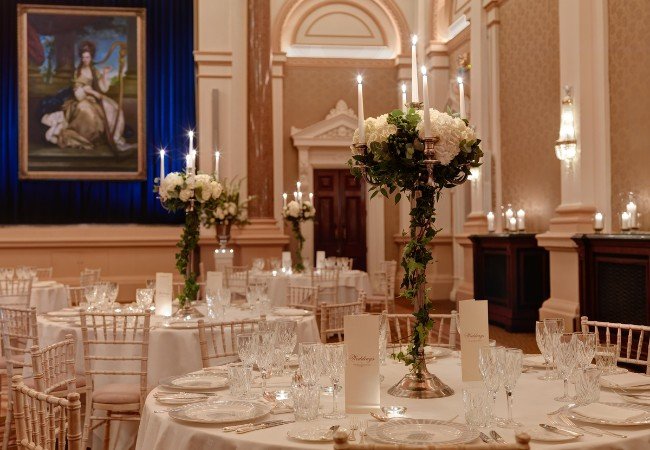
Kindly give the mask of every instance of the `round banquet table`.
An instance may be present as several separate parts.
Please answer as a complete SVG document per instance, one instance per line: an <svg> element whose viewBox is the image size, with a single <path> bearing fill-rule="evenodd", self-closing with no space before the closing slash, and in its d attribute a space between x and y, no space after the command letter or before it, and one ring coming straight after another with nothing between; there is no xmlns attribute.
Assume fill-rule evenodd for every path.
<svg viewBox="0 0 650 450"><path fill-rule="evenodd" d="M291 424L240 434L222 432L220 426L196 425L175 421L166 414L157 414L152 411L169 408L158 404L151 393L148 397L143 412L136 445L137 450L155 449L160 450L208 450L217 449L270 450L290 448L299 449L333 449L333 443L304 443L288 439L287 432L297 424ZM459 415L455 422L464 423L463 415L461 369L458 358L454 356L440 359L428 365L429 370L437 375L455 390L455 394L447 398L424 400L417 400L392 397L386 391L405 374L406 369L399 363L390 360L380 369L385 378L381 385L381 405L398 405L407 406L407 417L449 420ZM563 405L552 398L562 393L562 381L543 381L538 379L542 371L522 373L513 394L514 403L513 417L524 425L537 427L539 423L549 422L545 414ZM597 437L586 434L578 439L565 443L546 443L531 441L531 449L593 449L640 450L650 448L650 427L602 427L628 435L627 439L607 436ZM505 394L500 390L497 402L496 414L506 417ZM489 428L497 430L506 441L514 443L514 429ZM602 390L600 401L620 401L614 392ZM318 419L323 425L339 424L347 427L347 419L330 420ZM331 396L321 396L321 410L331 408ZM272 415L270 419L294 419L290 414ZM366 415L370 425L377 422ZM289 381L287 377L279 382L288 385ZM343 405L343 396L339 395L341 408ZM222 397L227 398L227 390Z"/></svg>
<svg viewBox="0 0 650 450"><path fill-rule="evenodd" d="M149 342L148 377L148 383L150 387L157 386L160 379L201 369L202 365L199 344L198 331L196 327L184 329L164 327L164 318L152 315ZM71 321L56 321L46 315L38 317L38 323L41 345L45 346L63 340L68 333L77 338L75 367L81 373L84 369L81 330L78 319ZM314 314L302 316L281 317L298 321L298 342L321 341ZM228 308L223 321L234 321L248 319L259 319L259 315L250 310L242 310L238 308ZM281 318L271 314L266 317L270 321ZM112 382L108 376L100 381ZM125 378L120 376L119 382L125 382ZM206 311L199 306L199 310Z"/></svg>
<svg viewBox="0 0 650 450"><path fill-rule="evenodd" d="M296 274L286 275L279 273L273 277L273 273L267 271L259 273L255 273L251 271L249 274L249 281L264 281L268 283L268 294L271 300L272 306L286 306L288 297L288 287L290 283L300 286L310 286L311 282L311 277L306 274ZM339 296L338 301L342 303L356 301L357 297L359 291L363 290L368 294L372 293L371 283L367 273L359 270L346 270L339 273ZM324 302L332 302L333 300L326 292L319 297L319 301Z"/></svg>
<svg viewBox="0 0 650 450"><path fill-rule="evenodd" d="M30 302L30 306L36 307L37 314L40 314L58 310L67 307L68 303L67 291L65 285L51 280L49 281L36 281L32 283ZM4 304L14 304L19 300L12 301L12 297L2 299Z"/></svg>

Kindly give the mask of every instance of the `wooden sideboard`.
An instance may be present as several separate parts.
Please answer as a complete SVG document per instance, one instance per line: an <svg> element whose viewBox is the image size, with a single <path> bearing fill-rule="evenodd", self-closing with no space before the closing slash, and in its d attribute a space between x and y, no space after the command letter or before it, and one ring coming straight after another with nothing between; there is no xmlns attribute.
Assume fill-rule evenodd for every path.
<svg viewBox="0 0 650 450"><path fill-rule="evenodd" d="M534 233L492 233L491 234L473 235L469 237L473 244L474 292L475 299L488 299L489 319L491 323L497 324L512 332L534 332L539 308L550 295L549 266L549 255L547 250L538 246Z"/></svg>
<svg viewBox="0 0 650 450"><path fill-rule="evenodd" d="M582 234L572 237L578 246L580 279L580 307L581 315L588 316L590 320L646 325L650 323L650 234Z"/></svg>

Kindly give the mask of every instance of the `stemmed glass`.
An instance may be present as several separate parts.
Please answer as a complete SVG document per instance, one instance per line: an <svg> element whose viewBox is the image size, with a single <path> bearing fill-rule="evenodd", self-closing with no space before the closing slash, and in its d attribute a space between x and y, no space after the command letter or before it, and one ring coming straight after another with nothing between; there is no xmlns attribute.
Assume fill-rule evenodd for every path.
<svg viewBox="0 0 650 450"><path fill-rule="evenodd" d="M136 302L139 308L142 312L149 310L153 301L154 292L153 289L136 289Z"/></svg>
<svg viewBox="0 0 650 450"><path fill-rule="evenodd" d="M565 333L559 336L559 339L556 352L556 361L558 373L564 383L564 395L555 398L556 401L567 402L574 400L568 394L568 380L579 361L579 357L576 353L576 337L571 333Z"/></svg>
<svg viewBox="0 0 650 450"><path fill-rule="evenodd" d="M218 303L220 304L223 310L225 316L225 310L230 307L231 303L231 293L230 289L223 288L216 290L216 295Z"/></svg>
<svg viewBox="0 0 650 450"><path fill-rule="evenodd" d="M346 348L344 343L323 344L323 356L325 366L325 370L331 381L333 388L332 390L333 402L332 412L323 415L323 417L330 419L340 419L346 416L345 412L338 410L337 399L337 393L341 378L342 378L345 366L346 354Z"/></svg>
<svg viewBox="0 0 650 450"><path fill-rule="evenodd" d="M240 360L244 366L252 368L255 362L256 356L256 352L257 348L255 342L256 337L251 333L244 333L237 335L237 349L238 355Z"/></svg>
<svg viewBox="0 0 650 450"><path fill-rule="evenodd" d="M252 334L255 348L255 360L262 376L262 396L266 393L267 378L269 370L273 364L274 349L276 345L275 334L270 331L259 331Z"/></svg>
<svg viewBox="0 0 650 450"><path fill-rule="evenodd" d="M104 289L104 298L106 302L106 306L109 311L113 310L119 291L119 285L114 282L105 282L101 283Z"/></svg>
<svg viewBox="0 0 650 450"><path fill-rule="evenodd" d="M550 371L551 363L553 352L553 346L551 334L548 329L555 326L555 322L547 322L543 321L536 321L535 330L536 343L544 359L545 371L544 375L538 378L542 380L555 380Z"/></svg>
<svg viewBox="0 0 650 450"><path fill-rule="evenodd" d="M523 352L521 349L507 348L504 352L502 371L503 383L507 398L507 410L508 416L507 420L499 425L504 428L516 428L522 425L518 422L514 421L512 417L512 393L521 374L523 361Z"/></svg>
<svg viewBox="0 0 650 450"><path fill-rule="evenodd" d="M554 368L557 364L556 358L556 353L560 335L564 334L564 319L560 318L548 318L544 319L545 325L547 330L550 347L549 351L551 352L552 364ZM556 371L554 371L548 376L552 377L549 379L555 380L560 379Z"/></svg>
<svg viewBox="0 0 650 450"><path fill-rule="evenodd" d="M503 367L505 355L505 348L501 346L484 346L479 349L479 368L485 385L492 397L492 422L496 425L505 423L505 419L496 417L496 395L503 382Z"/></svg>
<svg viewBox="0 0 650 450"><path fill-rule="evenodd" d="M293 320L274 320L275 327L276 343L279 348L285 354L284 369L284 373L288 373L288 363L290 355L293 353L297 342L297 322Z"/></svg>
<svg viewBox="0 0 650 450"><path fill-rule="evenodd" d="M576 354L578 358L577 364L580 369L584 369L590 365L596 353L596 337L595 333L585 332L574 332L573 334L575 337Z"/></svg>
<svg viewBox="0 0 650 450"><path fill-rule="evenodd" d="M304 381L307 385L314 386L319 383L321 374L323 369L323 344L315 342L308 343L299 343L299 365L300 373Z"/></svg>

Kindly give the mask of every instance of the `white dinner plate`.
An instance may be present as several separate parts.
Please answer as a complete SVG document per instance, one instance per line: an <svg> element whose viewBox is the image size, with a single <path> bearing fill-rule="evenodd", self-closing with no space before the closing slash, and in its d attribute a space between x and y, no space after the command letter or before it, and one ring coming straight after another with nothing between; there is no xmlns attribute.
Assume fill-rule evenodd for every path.
<svg viewBox="0 0 650 450"><path fill-rule="evenodd" d="M606 405L624 408L644 411L645 415L627 420L605 420L591 417L580 414L574 410L575 406L567 409L566 414L569 418L584 422L604 425L625 426L647 425L650 424L650 406L642 405L638 404L622 403L600 402Z"/></svg>
<svg viewBox="0 0 650 450"><path fill-rule="evenodd" d="M546 430L541 427L537 426L538 427L533 426L517 430L518 433L525 433L529 435L532 440L543 442L549 442L553 443L562 442L566 442L574 440L580 436L568 436Z"/></svg>
<svg viewBox="0 0 650 450"><path fill-rule="evenodd" d="M647 378L647 384L642 385L638 386L624 386L613 383L606 379L605 377L613 374L608 374L600 377L600 382L601 386L605 388L618 390L631 391L646 391L650 390L650 376L644 376L640 374L639 375Z"/></svg>
<svg viewBox="0 0 650 450"><path fill-rule="evenodd" d="M307 310L295 308L283 307L276 307L272 309L273 315L282 316L289 316L287 317L296 316L307 316L313 313Z"/></svg>
<svg viewBox="0 0 650 450"><path fill-rule="evenodd" d="M423 445L440 444L454 444L467 443L475 440L479 436L479 432L463 424L437 420L427 419L396 419L386 423L380 424L375 427L369 427L367 431L369 437L380 442L395 444Z"/></svg>
<svg viewBox="0 0 650 450"><path fill-rule="evenodd" d="M223 424L253 420L269 414L272 406L256 402L244 401L223 401L192 404L169 412L169 416L174 419L187 422L210 424Z"/></svg>
<svg viewBox="0 0 650 450"><path fill-rule="evenodd" d="M298 425L287 432L287 436L292 439L308 442L333 442L333 434L330 429L330 427L324 426L302 426ZM348 431L344 428L340 428L336 431Z"/></svg>
<svg viewBox="0 0 650 450"><path fill-rule="evenodd" d="M167 405L183 405L192 403L196 403L205 401L209 398L206 394L183 392L159 392L154 395L157 401L162 404ZM215 397L210 397L210 399L215 399Z"/></svg>
<svg viewBox="0 0 650 450"><path fill-rule="evenodd" d="M196 374L189 374L171 377L161 380L160 385L165 388L192 391L214 390L228 386L228 380L227 376L214 373L198 373Z"/></svg>
<svg viewBox="0 0 650 450"><path fill-rule="evenodd" d="M452 353L451 349L443 347L430 346L426 345L424 349L425 358L442 358L450 356Z"/></svg>

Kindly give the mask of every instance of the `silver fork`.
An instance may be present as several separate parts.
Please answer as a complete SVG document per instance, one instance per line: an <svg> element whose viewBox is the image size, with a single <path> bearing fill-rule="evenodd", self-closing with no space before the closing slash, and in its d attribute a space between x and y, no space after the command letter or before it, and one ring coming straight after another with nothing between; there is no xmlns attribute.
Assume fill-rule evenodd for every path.
<svg viewBox="0 0 650 450"><path fill-rule="evenodd" d="M349 423L350 431L348 439L350 441L356 441L355 432L358 428L358 418L356 417L351 417Z"/></svg>

